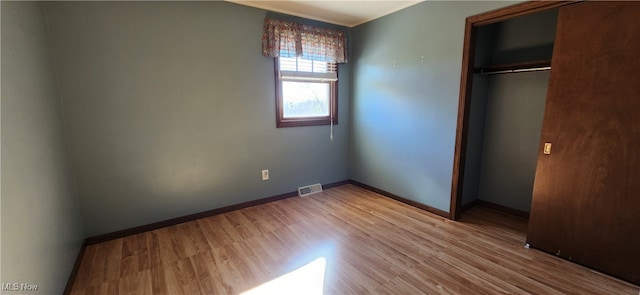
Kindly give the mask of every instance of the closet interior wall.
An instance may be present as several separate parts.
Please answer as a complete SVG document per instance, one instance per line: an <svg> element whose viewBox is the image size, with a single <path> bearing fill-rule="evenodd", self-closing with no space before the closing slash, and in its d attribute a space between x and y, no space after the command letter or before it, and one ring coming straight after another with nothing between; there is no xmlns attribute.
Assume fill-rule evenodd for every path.
<svg viewBox="0 0 640 295"><path fill-rule="evenodd" d="M474 74L473 80L466 153L465 170L462 193L462 205L468 205L477 200L485 201L524 212L530 212L533 185L550 71L531 72L491 75ZM478 28L475 55L475 69L487 66L546 60L551 60L556 27L557 9L550 10L484 26Z"/></svg>

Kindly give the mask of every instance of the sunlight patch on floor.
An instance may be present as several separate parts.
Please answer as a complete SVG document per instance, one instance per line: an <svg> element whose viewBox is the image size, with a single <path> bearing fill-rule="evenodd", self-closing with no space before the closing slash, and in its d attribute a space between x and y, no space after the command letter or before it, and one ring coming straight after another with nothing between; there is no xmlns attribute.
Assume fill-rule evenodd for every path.
<svg viewBox="0 0 640 295"><path fill-rule="evenodd" d="M245 292L241 293L243 295L255 295L278 294L292 294L319 295L323 294L323 289L326 264L326 260L324 257L320 257L305 265L297 269Z"/></svg>

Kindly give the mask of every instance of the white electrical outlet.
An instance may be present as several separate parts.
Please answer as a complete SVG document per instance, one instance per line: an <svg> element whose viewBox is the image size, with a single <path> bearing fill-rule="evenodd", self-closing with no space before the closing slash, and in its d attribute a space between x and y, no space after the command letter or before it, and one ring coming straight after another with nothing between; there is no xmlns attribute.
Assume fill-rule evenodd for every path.
<svg viewBox="0 0 640 295"><path fill-rule="evenodd" d="M264 181L269 179L269 171L265 169L266 170L262 170L262 180Z"/></svg>

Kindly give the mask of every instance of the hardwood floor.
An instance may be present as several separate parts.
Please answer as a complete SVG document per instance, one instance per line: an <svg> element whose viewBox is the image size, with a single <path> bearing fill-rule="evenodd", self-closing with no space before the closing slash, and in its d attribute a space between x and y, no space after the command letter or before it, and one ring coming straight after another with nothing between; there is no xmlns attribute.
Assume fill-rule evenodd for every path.
<svg viewBox="0 0 640 295"><path fill-rule="evenodd" d="M295 197L93 245L87 247L71 294L234 294L251 290L274 294L274 285L281 281L290 290L275 290L276 294L311 294L313 290L304 288L322 287L315 292L330 294L530 294L640 294L638 287L533 249L525 249L526 221L488 208L476 207L466 211L461 220L454 222L352 185L345 185L303 198Z"/></svg>

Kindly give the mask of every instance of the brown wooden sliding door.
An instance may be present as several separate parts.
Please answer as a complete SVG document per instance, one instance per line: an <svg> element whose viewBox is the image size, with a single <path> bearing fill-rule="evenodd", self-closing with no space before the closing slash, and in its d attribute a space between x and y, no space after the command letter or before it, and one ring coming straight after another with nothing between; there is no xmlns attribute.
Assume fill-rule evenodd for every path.
<svg viewBox="0 0 640 295"><path fill-rule="evenodd" d="M527 241L532 246L591 267L640 285L640 2L593 2L575 3L560 8L540 149L537 167ZM551 143L551 153L547 155L543 153L545 143Z"/></svg>

